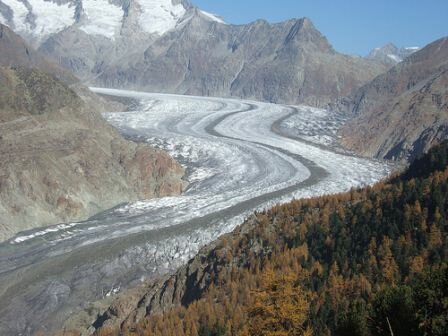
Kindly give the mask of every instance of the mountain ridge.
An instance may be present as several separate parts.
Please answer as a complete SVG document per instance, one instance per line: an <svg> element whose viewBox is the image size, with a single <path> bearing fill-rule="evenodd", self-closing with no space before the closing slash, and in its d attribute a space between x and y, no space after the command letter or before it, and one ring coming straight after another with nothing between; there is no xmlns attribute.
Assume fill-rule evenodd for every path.
<svg viewBox="0 0 448 336"><path fill-rule="evenodd" d="M433 42L410 56L403 61L361 88L351 97L341 100L337 108L346 112L350 119L340 132L342 144L350 149L365 155L389 159L405 159L409 160L422 154L448 136L448 71L448 37Z"/></svg>
<svg viewBox="0 0 448 336"><path fill-rule="evenodd" d="M273 24L260 20L244 25L226 24L222 19L193 6L188 2L173 0L147 0L117 1L113 4L103 0L95 3L97 7L88 21L84 19L92 5L91 0L69 0L66 4L77 5L80 17L73 18L75 22L39 41L39 50L62 66L72 71L86 83L96 86L145 90L157 92L247 98L273 102L296 104L303 103L322 107L339 96L348 95L368 81L386 70L386 66L378 62L337 53L327 40L314 26L308 18L295 19ZM101 20L97 14L105 12L108 19ZM147 26L141 24L143 17L147 17ZM154 32L148 27L159 28L160 32ZM89 22L90 28L86 29L84 22ZM10 17L6 23L13 24ZM176 9L164 11L167 7ZM42 0L25 0L31 2Z"/></svg>
<svg viewBox="0 0 448 336"><path fill-rule="evenodd" d="M295 103L299 102L322 106L338 96L347 94L385 69L377 63L348 56L337 54L324 36L319 33L308 18L296 19L274 24L259 20L247 25L223 25L205 20L199 15L195 15L180 27L166 34L149 46L141 57L137 57L131 62L104 67L102 72L96 80L106 86L153 91L198 95L247 98L275 102Z"/></svg>

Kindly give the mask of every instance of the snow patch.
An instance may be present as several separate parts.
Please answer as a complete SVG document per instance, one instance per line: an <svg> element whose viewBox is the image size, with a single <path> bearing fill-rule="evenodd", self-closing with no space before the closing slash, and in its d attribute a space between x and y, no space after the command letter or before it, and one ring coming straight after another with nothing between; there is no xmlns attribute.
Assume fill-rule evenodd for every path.
<svg viewBox="0 0 448 336"><path fill-rule="evenodd" d="M26 18L28 14L28 10L25 5L17 0L0 0L0 2L1 2L11 9L13 13L12 21L13 27L10 28L12 28L18 32L27 32L30 27L26 22Z"/></svg>
<svg viewBox="0 0 448 336"><path fill-rule="evenodd" d="M11 244L23 243L24 242L37 237L41 237L46 235L50 233L53 233L69 229L74 227L78 225L80 223L71 223L69 224L61 224L47 228L47 229L35 232L33 234L25 235L20 235L11 241ZM79 232L77 231L79 230L71 232L72 231L66 231L65 234L67 236L73 235L75 232Z"/></svg>
<svg viewBox="0 0 448 336"><path fill-rule="evenodd" d="M1 12L0 14L0 23L6 25L7 25L7 21L6 19L2 14Z"/></svg>
<svg viewBox="0 0 448 336"><path fill-rule="evenodd" d="M31 13L28 9L23 3L17 0L0 0L13 11L13 16L12 20L13 28L17 33L29 35L33 35L36 39L37 43L45 39L49 36L58 32L75 23L75 7L70 3L60 5L56 3L43 0L27 0L31 7ZM30 13L35 17L35 27L32 27L26 18Z"/></svg>
<svg viewBox="0 0 448 336"><path fill-rule="evenodd" d="M223 19L213 14L201 10L200 12L209 19L215 22L217 22L223 24L227 24Z"/></svg>
<svg viewBox="0 0 448 336"><path fill-rule="evenodd" d="M394 61L398 63L402 61L402 60L399 56L392 54L388 54L387 56Z"/></svg>
<svg viewBox="0 0 448 336"><path fill-rule="evenodd" d="M215 175L215 171L212 169L203 168L199 167L199 168L194 169L193 173L190 174L188 178L189 184L197 182L202 181L211 177Z"/></svg>
<svg viewBox="0 0 448 336"><path fill-rule="evenodd" d="M107 0L83 0L83 7L86 18L86 23L81 26L80 29L90 35L101 35L112 40L119 33L122 23L124 12L121 7L112 4Z"/></svg>
<svg viewBox="0 0 448 336"><path fill-rule="evenodd" d="M141 13L138 19L138 23L144 31L148 33L161 35L175 27L186 11L182 4L173 5L172 0L136 0L141 9Z"/></svg>
<svg viewBox="0 0 448 336"><path fill-rule="evenodd" d="M50 2L42 0L28 0L32 8L32 12L36 18L35 22L36 26L32 31L30 29L29 33L34 35L39 40L43 40L49 36L58 32L75 23L75 8L71 3L58 5L57 3Z"/></svg>

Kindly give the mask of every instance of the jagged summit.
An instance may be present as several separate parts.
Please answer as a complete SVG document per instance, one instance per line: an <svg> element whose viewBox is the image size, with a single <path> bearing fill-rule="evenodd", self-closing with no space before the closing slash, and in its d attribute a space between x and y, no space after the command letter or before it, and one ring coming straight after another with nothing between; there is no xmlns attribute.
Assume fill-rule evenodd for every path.
<svg viewBox="0 0 448 336"><path fill-rule="evenodd" d="M347 95L385 70L385 66L377 62L338 54L324 36L318 31L309 18L293 19L284 22L272 23L260 20L244 25L228 24L220 17L197 8L188 1L176 0L45 0L41 0L0 0L0 21L6 24L35 46L44 54L74 73L89 85L199 95L232 96L284 103L304 103L320 106L324 106L336 97Z"/></svg>

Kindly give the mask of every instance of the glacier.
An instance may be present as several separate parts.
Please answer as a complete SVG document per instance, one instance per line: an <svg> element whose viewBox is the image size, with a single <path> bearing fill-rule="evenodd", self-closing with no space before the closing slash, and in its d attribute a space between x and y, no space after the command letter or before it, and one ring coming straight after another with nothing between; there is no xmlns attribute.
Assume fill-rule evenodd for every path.
<svg viewBox="0 0 448 336"><path fill-rule="evenodd" d="M30 328L44 326L49 329L58 327L70 312L85 308L86 304L102 297L105 288L115 288L119 283L123 289L174 270L198 252L201 247L235 228L253 213L293 199L340 192L376 182L390 173L393 168L389 163L359 157L336 150L330 145L335 142L337 128L344 120L325 111L304 106L287 106L243 100L159 94L96 88L91 89L97 93L135 99L139 106L134 111L105 113L104 117L126 137L167 151L185 167L189 186L182 195L134 202L123 204L83 222L67 223L21 233L0 245L0 308L0 334L12 328L19 332L23 331L17 323L11 326L19 311L22 324ZM59 295L55 304L54 288L70 295ZM38 306L52 307L41 311ZM109 290L111 298L117 293Z"/></svg>

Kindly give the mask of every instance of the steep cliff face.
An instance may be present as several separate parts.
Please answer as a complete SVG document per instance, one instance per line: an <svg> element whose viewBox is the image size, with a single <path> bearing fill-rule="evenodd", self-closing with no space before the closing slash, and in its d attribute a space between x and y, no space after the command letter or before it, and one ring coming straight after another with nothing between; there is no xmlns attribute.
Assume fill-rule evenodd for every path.
<svg viewBox="0 0 448 336"><path fill-rule="evenodd" d="M385 74L379 76L370 83L361 88L350 98L343 100L339 107L346 111L352 118L341 131L343 145L362 154L387 159L411 159L426 151L433 145L448 137L448 38L443 38L430 44L421 50L415 53L394 67Z"/></svg>
<svg viewBox="0 0 448 336"><path fill-rule="evenodd" d="M120 110L125 106L107 101L89 90L89 89L81 84L79 79L71 72L65 69L32 47L19 36L6 26L0 23L0 66L9 67L18 66L28 68L37 68L43 72L50 74L67 85L72 89L92 108L100 112Z"/></svg>

